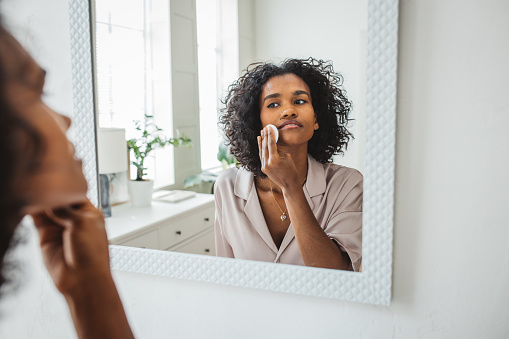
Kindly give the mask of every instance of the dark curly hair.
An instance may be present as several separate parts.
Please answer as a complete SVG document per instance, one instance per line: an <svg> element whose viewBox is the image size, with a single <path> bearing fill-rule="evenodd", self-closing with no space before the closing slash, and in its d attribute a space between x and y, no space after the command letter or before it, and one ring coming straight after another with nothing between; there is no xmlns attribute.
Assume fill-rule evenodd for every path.
<svg viewBox="0 0 509 339"><path fill-rule="evenodd" d="M6 88L8 81L16 80L22 70L12 70L5 63L5 56L16 47L14 38L4 29L0 17L0 151L3 161L0 170L0 288L7 282L12 282L12 277L18 268L15 262L6 262L6 254L9 249L25 241L23 236L14 236L15 230L23 216L22 210L26 203L19 195L15 186L21 173L29 173L37 168L39 156L42 152L44 142L35 128L10 105L10 101L6 94Z"/></svg>
<svg viewBox="0 0 509 339"><path fill-rule="evenodd" d="M354 137L346 128L348 123L352 105L346 96L346 91L342 88L343 80L342 76L333 70L331 62L309 58L307 59L286 59L279 65L271 63L254 63L248 66L243 75L228 88L228 92L223 102L226 106L223 110L219 122L223 127L231 153L243 167L252 172L257 176L266 177L261 171L261 164L258 153L257 137L263 127L260 118L260 106L259 102L263 86L270 78L287 74L294 74L301 78L309 87L317 122L320 126L308 143L308 153L319 162L324 163L330 162L334 154L343 154L347 148L349 140Z"/></svg>

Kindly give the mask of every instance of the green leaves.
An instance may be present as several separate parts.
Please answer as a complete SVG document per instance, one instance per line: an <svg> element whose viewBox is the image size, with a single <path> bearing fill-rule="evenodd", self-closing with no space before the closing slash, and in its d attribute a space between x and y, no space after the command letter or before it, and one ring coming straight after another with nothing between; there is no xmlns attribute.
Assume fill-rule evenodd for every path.
<svg viewBox="0 0 509 339"><path fill-rule="evenodd" d="M142 181L144 176L146 175L146 167L144 167L144 160L153 150L171 145L175 147L186 146L189 148L192 146L191 139L184 135L174 138L167 138L162 134L163 130L154 124L153 116L145 114L145 122L138 121L134 121L136 130L141 132L141 136L137 138L133 138L127 141L128 149L133 150L134 158L136 159L130 162L137 168L137 181Z"/></svg>
<svg viewBox="0 0 509 339"><path fill-rule="evenodd" d="M203 182L214 182L216 181L219 174L214 173L206 171L203 171L203 172L196 175L190 176L185 179L184 183L184 187L187 188L198 185ZM212 189L211 193L213 194L214 192L214 188L213 184L211 189Z"/></svg>
<svg viewBox="0 0 509 339"><path fill-rule="evenodd" d="M229 165L237 163L236 159L235 158L230 152L229 147L228 147L222 143L219 146L217 156L218 162L219 160L222 164L223 170L227 168L228 168Z"/></svg>

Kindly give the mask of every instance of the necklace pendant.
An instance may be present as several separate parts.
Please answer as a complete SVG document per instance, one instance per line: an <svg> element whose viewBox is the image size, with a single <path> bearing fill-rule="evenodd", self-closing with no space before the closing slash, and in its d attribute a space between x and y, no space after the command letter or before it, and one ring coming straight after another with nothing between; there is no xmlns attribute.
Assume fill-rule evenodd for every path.
<svg viewBox="0 0 509 339"><path fill-rule="evenodd" d="M285 221L286 217L287 218L285 214L281 215L281 220L284 221Z"/></svg>

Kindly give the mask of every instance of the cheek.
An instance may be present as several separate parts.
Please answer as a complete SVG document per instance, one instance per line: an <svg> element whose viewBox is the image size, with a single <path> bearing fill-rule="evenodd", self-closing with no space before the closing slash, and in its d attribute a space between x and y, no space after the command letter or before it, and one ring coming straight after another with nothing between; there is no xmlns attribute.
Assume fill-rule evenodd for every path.
<svg viewBox="0 0 509 339"><path fill-rule="evenodd" d="M272 123L272 122L269 115L266 111L262 110L260 113L260 121L262 125L262 126L266 126L268 124Z"/></svg>

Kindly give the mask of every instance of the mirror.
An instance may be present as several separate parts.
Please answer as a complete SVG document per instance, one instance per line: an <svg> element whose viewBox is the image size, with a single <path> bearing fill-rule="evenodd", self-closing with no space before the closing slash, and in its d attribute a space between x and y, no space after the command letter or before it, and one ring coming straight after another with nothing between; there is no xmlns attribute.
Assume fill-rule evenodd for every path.
<svg viewBox="0 0 509 339"><path fill-rule="evenodd" d="M111 251L113 268L127 271L256 288L267 289L277 291L387 305L390 301L392 250L392 218L394 141L397 21L397 0L381 4L369 0L368 5L367 64L365 162L363 233L363 271L360 275L356 273L283 265L276 265L259 262L201 256L172 252L146 250L135 248L112 246ZM170 1L170 7L184 12L194 9L186 6L188 1ZM194 169L192 161L183 161L188 165L181 175ZM158 238L157 234L153 234L144 239L148 242ZM82 23L71 21L71 31ZM328 288L317 291L316 287L325 283ZM183 126L190 122L183 118L173 119L181 121ZM174 67L172 76L178 72L185 72ZM182 80L184 90L188 83ZM75 34L84 34L76 29Z"/></svg>
<svg viewBox="0 0 509 339"><path fill-rule="evenodd" d="M297 29L293 23L306 5L306 1L198 0L190 2L196 10L169 9L168 3L153 0L137 1L93 0L95 33L92 38L96 47L95 55L99 129L99 171L109 185L111 204L127 201L126 159L118 156L122 154L122 140L133 138L140 134L135 128L134 120L143 120L145 114L153 115L159 126L170 134L173 124L178 125L178 101L183 96L186 107L194 108L199 102L199 124L191 109L187 108L185 129L199 129L199 138L191 149L174 150L201 158L201 169L218 171L222 168L216 157L221 132L217 133L218 114L225 105L219 103L226 95L228 85L235 81L248 65L257 61L272 61L278 63L288 57L306 59L311 56L317 59L328 60L343 76L347 99L354 103L347 127L354 136L349 142L344 156L334 157L337 164L358 169L362 174L364 163L364 134L367 0L320 1L320 6L308 8L305 19L300 19ZM113 206L113 216L107 220L111 244L202 254L221 255L215 247L212 226L214 211L209 199L195 197L190 201L175 204L153 203L152 214L168 212L160 219L152 218L149 212L136 210L138 194L131 194L133 210L126 206ZM288 235L273 242L259 213L260 207L256 208L248 219L238 224L254 224L251 244L258 243L258 253L240 255L241 248L235 248L236 257L273 262L303 264L291 226ZM337 227L327 220L333 212L328 212L318 219L319 225L327 225L327 234L339 234L332 240L324 239L324 246L337 244L343 252L349 252L356 270L360 267L361 243L361 201L357 213L349 211L351 217L345 217ZM171 183L169 167L175 166L175 173L180 173L187 162L174 160L170 151L154 153L154 158L146 157L147 177L153 180L156 188L183 189L183 181ZM158 92L173 93L176 97L176 87L185 82L192 84L175 99L173 106L159 97ZM196 220L190 213L185 219L186 209L202 207L209 210L202 220ZM304 191L309 200L314 192L311 187L320 183L309 178ZM309 173L324 172L319 164L312 166L310 159ZM175 73L176 83L171 84L170 63ZM319 215L318 206L322 204L314 197L315 215ZM119 147L115 147L114 133L119 133ZM110 128L125 128L127 136L118 131ZM272 200L267 199L261 206L271 206ZM132 180L137 167L130 166ZM191 231L190 223L201 224ZM248 204L259 205L245 196ZM349 232L344 229L353 220ZM149 227L150 223L166 224ZM161 161L170 164L162 168ZM344 247L346 242L352 244L349 248ZM326 91L312 88L312 92ZM184 225L172 227L177 222ZM322 8L329 8L324 14ZM345 173L355 172L344 169Z"/></svg>

